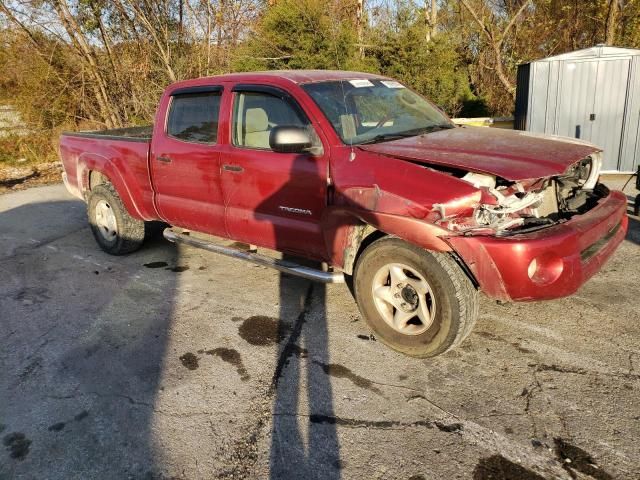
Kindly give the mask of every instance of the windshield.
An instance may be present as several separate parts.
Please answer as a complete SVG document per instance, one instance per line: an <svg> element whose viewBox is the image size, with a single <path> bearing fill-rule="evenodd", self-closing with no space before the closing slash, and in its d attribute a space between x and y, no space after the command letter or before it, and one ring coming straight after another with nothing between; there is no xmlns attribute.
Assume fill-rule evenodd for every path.
<svg viewBox="0 0 640 480"><path fill-rule="evenodd" d="M410 90L400 83L392 80L361 79L346 81L327 81L303 85L304 90L311 96L329 120L345 144L373 143L426 133L444 128L455 128L449 119L424 98Z"/></svg>

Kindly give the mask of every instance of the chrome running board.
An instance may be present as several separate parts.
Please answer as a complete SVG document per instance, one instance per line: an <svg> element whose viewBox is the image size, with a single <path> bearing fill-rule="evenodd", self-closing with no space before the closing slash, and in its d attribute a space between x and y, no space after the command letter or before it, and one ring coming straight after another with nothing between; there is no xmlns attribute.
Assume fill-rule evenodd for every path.
<svg viewBox="0 0 640 480"><path fill-rule="evenodd" d="M303 266L287 260L276 259L256 253L244 251L229 247L223 246L174 231L170 228L166 228L163 233L164 238L171 242L183 244L208 251L243 260L259 265L265 266L288 274L323 283L345 283L344 274L340 272L328 272Z"/></svg>

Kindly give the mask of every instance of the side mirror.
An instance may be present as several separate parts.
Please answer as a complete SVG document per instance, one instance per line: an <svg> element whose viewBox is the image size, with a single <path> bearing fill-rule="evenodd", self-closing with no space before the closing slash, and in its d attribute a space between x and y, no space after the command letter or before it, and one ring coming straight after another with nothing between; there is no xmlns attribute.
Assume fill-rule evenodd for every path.
<svg viewBox="0 0 640 480"><path fill-rule="evenodd" d="M312 146L312 139L307 129L305 128L293 126L279 126L273 128L270 133L269 140L270 147L273 151L281 153L301 153L309 151Z"/></svg>

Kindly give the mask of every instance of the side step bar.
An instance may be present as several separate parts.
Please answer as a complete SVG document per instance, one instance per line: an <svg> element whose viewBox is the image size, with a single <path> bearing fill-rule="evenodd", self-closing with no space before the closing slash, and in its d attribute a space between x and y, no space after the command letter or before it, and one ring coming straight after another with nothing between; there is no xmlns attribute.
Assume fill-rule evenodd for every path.
<svg viewBox="0 0 640 480"><path fill-rule="evenodd" d="M229 247L222 246L208 241L196 238L173 231L170 227L163 231L163 236L170 242L183 244L231 257L248 261L258 265L269 267L288 274L323 283L345 283L344 274L340 272L326 272L297 264L293 262L273 258L255 253L244 251Z"/></svg>

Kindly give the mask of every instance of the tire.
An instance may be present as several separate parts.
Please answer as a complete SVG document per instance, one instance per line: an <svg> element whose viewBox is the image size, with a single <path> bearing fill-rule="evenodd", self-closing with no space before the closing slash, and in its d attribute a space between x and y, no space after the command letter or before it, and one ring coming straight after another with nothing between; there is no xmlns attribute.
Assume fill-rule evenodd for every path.
<svg viewBox="0 0 640 480"><path fill-rule="evenodd" d="M89 195L87 205L88 218L94 238L102 250L112 255L122 255L130 253L140 248L145 238L145 222L134 218L129 215L114 187L110 184L100 184L92 189Z"/></svg>
<svg viewBox="0 0 640 480"><path fill-rule="evenodd" d="M469 278L452 257L445 253L429 252L395 237L385 237L374 242L365 249L358 259L354 273L355 295L360 311L377 338L392 349L410 356L423 358L438 356L459 345L470 334L478 315L478 292Z"/></svg>

